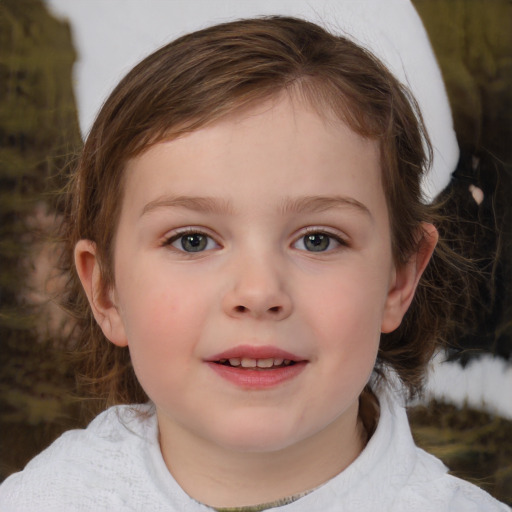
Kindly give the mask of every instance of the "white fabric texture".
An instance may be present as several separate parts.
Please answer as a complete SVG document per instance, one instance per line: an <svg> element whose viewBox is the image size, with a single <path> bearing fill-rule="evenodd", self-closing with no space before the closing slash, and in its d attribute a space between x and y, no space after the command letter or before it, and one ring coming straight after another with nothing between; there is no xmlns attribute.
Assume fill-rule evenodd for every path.
<svg viewBox="0 0 512 512"><path fill-rule="evenodd" d="M213 510L190 498L179 486L167 469L159 448L156 417L150 405L113 407L101 414L84 430L69 431L28 464L24 471L11 476L0 487L0 511L5 512L126 512L131 511L204 512ZM327 483L293 503L269 510L280 512L456 512L511 511L507 506L498 502L477 487L447 474L446 468L439 460L416 447L413 441L404 409L385 391L380 393L381 415L377 429L362 453L348 468Z"/></svg>
<svg viewBox="0 0 512 512"><path fill-rule="evenodd" d="M82 132L87 134L97 112L111 90L128 70L146 55L179 36L209 25L241 18L265 15L285 15L301 17L326 27L329 31L347 36L371 51L388 66L395 76L411 90L418 101L434 150L432 170L423 182L423 190L427 199L432 199L447 185L458 161L459 150L452 122L451 112L442 77L424 27L410 0L191 0L175 0L169 3L158 0L112 0L92 3L88 0L45 0L54 12L70 19L76 44L80 57L75 67L76 89Z"/></svg>

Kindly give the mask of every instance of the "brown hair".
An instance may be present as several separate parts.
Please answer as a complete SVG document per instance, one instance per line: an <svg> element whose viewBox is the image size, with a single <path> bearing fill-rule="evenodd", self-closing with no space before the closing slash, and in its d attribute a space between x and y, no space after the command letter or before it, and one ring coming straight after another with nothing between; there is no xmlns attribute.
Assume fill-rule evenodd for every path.
<svg viewBox="0 0 512 512"><path fill-rule="evenodd" d="M384 186L391 223L393 256L397 265L402 265L417 248L422 238L421 221L435 221L434 208L422 202L420 181L429 164L431 149L415 101L383 65L367 51L343 37L331 35L315 24L294 18L269 17L222 24L184 36L155 52L140 63L122 80L101 109L83 149L79 163L69 182L66 212L63 225L66 244L64 263L69 279L65 304L76 317L75 346L81 362L81 373L103 405L143 401L147 399L133 372L127 348L119 348L106 340L93 317L73 265L73 249L79 239L89 239L95 242L105 290L113 286L113 246L123 193L123 175L126 162L156 143L205 126L238 109L286 91L296 94L323 113L333 113L360 135L380 141ZM440 244L433 267L425 273L414 301L401 326L394 333L382 335L376 371L388 366L395 370L411 394L420 389L425 368L449 323L451 312L443 287L447 269L457 269ZM455 280L463 290L460 271Z"/></svg>

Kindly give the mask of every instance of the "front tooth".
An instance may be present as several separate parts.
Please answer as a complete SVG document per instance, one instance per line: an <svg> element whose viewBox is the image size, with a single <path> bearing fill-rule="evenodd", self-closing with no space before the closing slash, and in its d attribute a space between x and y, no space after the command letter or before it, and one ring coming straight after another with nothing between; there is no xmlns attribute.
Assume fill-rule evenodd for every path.
<svg viewBox="0 0 512 512"><path fill-rule="evenodd" d="M258 359L257 362L257 367L260 368L269 368L273 366L274 364L274 360L273 358L270 358L266 359Z"/></svg>
<svg viewBox="0 0 512 512"><path fill-rule="evenodd" d="M285 361L281 358L278 358L274 359L274 363L273 361L274 366L279 366L284 363L282 362Z"/></svg>
<svg viewBox="0 0 512 512"><path fill-rule="evenodd" d="M233 366L240 366L241 362L241 359L239 358L230 358L229 361L230 365Z"/></svg>
<svg viewBox="0 0 512 512"><path fill-rule="evenodd" d="M256 367L256 359L246 358L245 357L241 359L241 366L245 368L252 368Z"/></svg>

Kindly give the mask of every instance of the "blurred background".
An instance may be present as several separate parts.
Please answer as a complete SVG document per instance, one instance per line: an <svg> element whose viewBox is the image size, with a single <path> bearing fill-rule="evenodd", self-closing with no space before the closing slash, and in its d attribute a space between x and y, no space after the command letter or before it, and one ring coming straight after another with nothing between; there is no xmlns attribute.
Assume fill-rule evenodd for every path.
<svg viewBox="0 0 512 512"><path fill-rule="evenodd" d="M479 485L512 506L512 204L512 7L510 0L413 0L415 6L424 23L443 74L451 106L461 157L448 186L441 194L448 212L456 216L457 222L443 228L459 250L475 259L486 277L471 308L460 312L467 322L448 351L439 354L433 362L424 399L411 405L409 413L417 443L444 460L453 472ZM50 237L61 207L56 193L63 185L63 170L73 165L94 112L77 111L76 63L82 58L76 21L64 19L58 0L0 0L0 458L0 480L18 470L64 430L85 425L90 420L82 401L74 394L75 376L65 349L70 323L50 298L59 290L56 242ZM89 0L89 9L78 13L83 20L85 14L98 31L108 31L108 22L93 5L107 5L112 0ZM134 28L126 40L113 39L111 44L130 48L131 40L148 36ZM113 83L95 94L99 105ZM124 70L145 55L134 46L133 60ZM101 47L95 58L102 61Z"/></svg>

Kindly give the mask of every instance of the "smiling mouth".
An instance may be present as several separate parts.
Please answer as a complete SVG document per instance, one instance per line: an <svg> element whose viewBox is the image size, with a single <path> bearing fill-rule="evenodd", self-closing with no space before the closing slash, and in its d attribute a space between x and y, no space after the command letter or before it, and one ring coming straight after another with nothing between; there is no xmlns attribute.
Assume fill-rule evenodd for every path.
<svg viewBox="0 0 512 512"><path fill-rule="evenodd" d="M262 358L256 359L245 357L241 358L237 358L221 359L214 362L217 364L230 367L242 369L263 370L269 370L278 369L295 365L295 361L289 359L279 358Z"/></svg>
<svg viewBox="0 0 512 512"><path fill-rule="evenodd" d="M219 376L243 390L261 390L275 388L298 377L304 370L309 362L301 356L278 348L271 345L264 346L246 345L239 345L216 355L205 361Z"/></svg>

